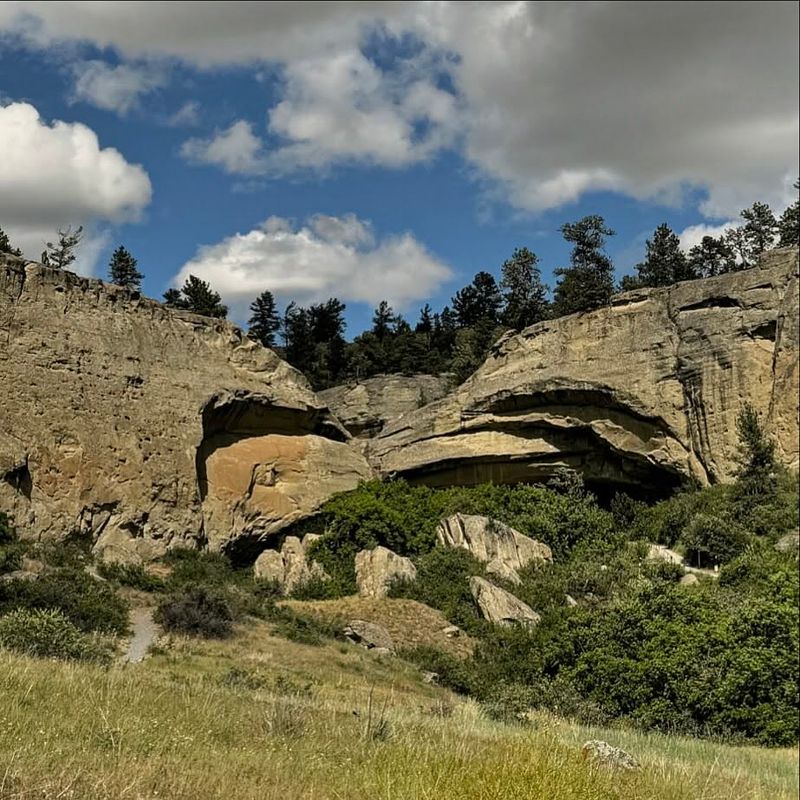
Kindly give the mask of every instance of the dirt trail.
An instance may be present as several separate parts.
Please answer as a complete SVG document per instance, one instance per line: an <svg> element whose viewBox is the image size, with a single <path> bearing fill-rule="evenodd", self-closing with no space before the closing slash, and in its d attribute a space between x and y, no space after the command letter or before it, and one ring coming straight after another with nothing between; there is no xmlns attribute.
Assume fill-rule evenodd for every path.
<svg viewBox="0 0 800 800"><path fill-rule="evenodd" d="M134 631L123 660L132 663L137 663L143 660L149 647L158 633L157 627L153 620L152 613L152 608L134 608L131 613L131 624Z"/></svg>

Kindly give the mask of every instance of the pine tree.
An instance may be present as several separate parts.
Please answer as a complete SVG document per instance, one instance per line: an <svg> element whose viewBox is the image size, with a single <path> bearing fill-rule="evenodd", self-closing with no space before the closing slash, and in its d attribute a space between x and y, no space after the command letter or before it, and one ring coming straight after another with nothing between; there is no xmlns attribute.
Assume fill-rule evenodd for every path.
<svg viewBox="0 0 800 800"><path fill-rule="evenodd" d="M0 252L8 253L17 256L22 256L21 249L13 247L6 233L0 227Z"/></svg>
<svg viewBox="0 0 800 800"><path fill-rule="evenodd" d="M46 245L47 261L48 265L61 269L65 269L75 261L76 257L75 251L82 237L83 228L80 225L74 232L70 226L65 229L59 229L58 232L59 239L57 244L48 241Z"/></svg>
<svg viewBox="0 0 800 800"><path fill-rule="evenodd" d="M526 247L515 249L511 257L502 264L502 277L500 285L504 292L504 305L502 320L504 324L516 330L521 330L548 317L549 305L546 298L547 290L541 279L537 256Z"/></svg>
<svg viewBox="0 0 800 800"><path fill-rule="evenodd" d="M736 260L734 252L724 238L718 238L707 235L702 238L701 242L690 249L688 257L690 267L696 275L704 277L712 277L736 270Z"/></svg>
<svg viewBox="0 0 800 800"><path fill-rule="evenodd" d="M433 317L432 310L429 304L427 302L424 307L420 310L420 318L415 328L415 332L428 335L432 333L433 327Z"/></svg>
<svg viewBox="0 0 800 800"><path fill-rule="evenodd" d="M180 308L182 309L187 307L184 299L181 294L180 290L173 288L169 288L163 295L163 301L166 306L173 308Z"/></svg>
<svg viewBox="0 0 800 800"><path fill-rule="evenodd" d="M800 246L800 200L796 199L794 203L788 206L782 215L778 224L780 238L779 247L796 247ZM800 189L800 179L794 183L795 190Z"/></svg>
<svg viewBox="0 0 800 800"><path fill-rule="evenodd" d="M251 303L250 310L252 315L248 321L248 335L266 347L271 348L275 346L275 334L279 329L281 323L272 293L265 290Z"/></svg>
<svg viewBox="0 0 800 800"><path fill-rule="evenodd" d="M554 311L558 316L595 308L608 304L614 288L612 262L603 251L606 237L614 235L614 231L606 227L603 217L598 215L592 215L583 218L575 223L568 223L560 227L564 239L574 245L570 257L571 267L555 269L555 274L562 277L554 293Z"/></svg>
<svg viewBox="0 0 800 800"><path fill-rule="evenodd" d="M777 464L775 456L775 443L766 433L760 421L758 413L753 405L746 403L737 416L736 425L741 450L740 461L740 468L737 474L736 495L740 502L749 505L754 499L774 494L777 488Z"/></svg>
<svg viewBox="0 0 800 800"><path fill-rule="evenodd" d="M740 213L745 222L743 229L743 235L748 256L747 260L749 264L753 264L762 253L774 246L775 239L778 231L778 223L770 207L766 203L756 202L749 209L745 209Z"/></svg>
<svg viewBox="0 0 800 800"><path fill-rule="evenodd" d="M218 318L226 318L228 309L222 304L220 295L212 290L209 283L190 274L181 289L186 309L200 315Z"/></svg>
<svg viewBox="0 0 800 800"><path fill-rule="evenodd" d="M665 222L656 228L652 239L646 240L646 259L636 267L641 285L646 286L666 286L681 281L697 277L680 247L680 241L678 237Z"/></svg>
<svg viewBox="0 0 800 800"><path fill-rule="evenodd" d="M372 320L372 332L379 342L383 342L390 332L392 322L394 318L394 312L388 302L383 300L375 310Z"/></svg>
<svg viewBox="0 0 800 800"><path fill-rule="evenodd" d="M113 253L109 265L109 278L112 283L131 289L138 290L141 288L141 282L143 278L142 273L137 270L137 261L132 255L124 246L120 245Z"/></svg>
<svg viewBox="0 0 800 800"><path fill-rule="evenodd" d="M482 319L486 318L497 324L499 320L499 313L502 302L502 297L495 278L488 272L482 271L476 274L472 283L458 291L452 299L453 309L460 327L471 327L477 324Z"/></svg>

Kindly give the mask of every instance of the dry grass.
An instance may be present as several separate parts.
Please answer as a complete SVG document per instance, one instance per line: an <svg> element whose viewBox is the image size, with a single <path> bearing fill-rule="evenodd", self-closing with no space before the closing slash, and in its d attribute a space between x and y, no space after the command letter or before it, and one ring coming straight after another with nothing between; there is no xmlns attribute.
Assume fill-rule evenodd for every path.
<svg viewBox="0 0 800 800"><path fill-rule="evenodd" d="M351 596L335 600L317 601L285 601L283 604L301 613L344 624L353 619L362 619L381 625L387 629L398 648L411 648L421 645L430 645L441 649L457 657L468 657L475 646L475 641L462 632L458 637L449 638L441 631L452 625L440 612L414 600L385 598L381 599L370 599Z"/></svg>
<svg viewBox="0 0 800 800"><path fill-rule="evenodd" d="M176 639L166 651L139 664L112 668L44 662L0 653L0 799L5 800L139 800L161 798L173 800L361 800L368 797L383 800L527 800L543 798L550 800L788 800L797 796L796 753L732 747L678 738L582 729L547 716L536 717L531 728L512 728L486 721L475 704L458 700L439 688L423 685L412 667L343 644L316 648L273 638L267 625L254 623L226 644ZM580 743L590 737L605 738L631 751L645 766L640 774L620 776L594 769L579 758ZM252 682L230 681L231 670L251 676Z"/></svg>

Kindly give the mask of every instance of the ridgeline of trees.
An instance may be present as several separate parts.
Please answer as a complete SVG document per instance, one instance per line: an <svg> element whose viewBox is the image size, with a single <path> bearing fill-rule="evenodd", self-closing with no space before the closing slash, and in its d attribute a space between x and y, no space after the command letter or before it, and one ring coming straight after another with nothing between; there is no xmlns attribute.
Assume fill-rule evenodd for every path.
<svg viewBox="0 0 800 800"><path fill-rule="evenodd" d="M281 316L272 292L264 291L251 303L248 336L268 347L275 347L288 362L303 371L316 389L385 373L450 373L461 382L482 363L493 343L507 330L518 331L543 320L606 306L615 291L671 285L676 282L747 269L769 248L800 245L800 201L795 200L778 219L767 204L758 202L741 212L742 224L717 237L708 235L685 253L676 234L663 222L646 242L644 260L636 266L636 276L627 276L615 287L613 263L605 251L606 240L615 233L600 215L591 215L559 228L564 240L572 246L568 265L553 270L558 279L549 301L550 289L542 280L538 256L526 247L517 248L502 265L499 283L491 273L482 270L438 312L425 303L415 324L407 320L383 300L374 311L371 328L346 342L345 304L335 297L304 308L291 301ZM170 288L163 294L165 305L223 319L228 311L219 294L205 281L190 274L181 288ZM121 245L114 251L109 264L109 279L116 284L139 291L143 277L132 254ZM64 269L73 263L82 232L80 228L59 230L58 243L48 243L41 262ZM21 255L1 228L0 251Z"/></svg>

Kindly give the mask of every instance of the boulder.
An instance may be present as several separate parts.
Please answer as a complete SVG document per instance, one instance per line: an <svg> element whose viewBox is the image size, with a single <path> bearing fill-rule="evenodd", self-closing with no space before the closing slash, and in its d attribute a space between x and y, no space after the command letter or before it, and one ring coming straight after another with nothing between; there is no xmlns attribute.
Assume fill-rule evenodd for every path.
<svg viewBox="0 0 800 800"><path fill-rule="evenodd" d="M254 566L254 575L256 579L274 582L279 586L284 594L290 594L299 587L316 578L327 579L328 577L321 565L316 562L309 562L307 556L308 546L320 536L314 534L307 534L302 541L297 536L287 536L280 551L270 549L262 552L256 560Z"/></svg>
<svg viewBox="0 0 800 800"><path fill-rule="evenodd" d="M663 545L652 543L648 547L647 559L653 561L660 561L682 565L685 562L683 556Z"/></svg>
<svg viewBox="0 0 800 800"><path fill-rule="evenodd" d="M754 268L704 279L617 294L602 308L541 322L518 333L510 332L494 344L484 364L452 393L389 424L368 445L369 459L381 472L431 486L547 481L565 467L580 473L587 485L659 495L695 481L702 485L734 479L739 451L735 420L745 401L765 411L766 432L776 441L778 459L795 470L800 462L798 419L800 328L797 248L769 250Z"/></svg>
<svg viewBox="0 0 800 800"><path fill-rule="evenodd" d="M91 538L100 557L134 564L158 557L174 546L192 547L207 541L209 549L253 558L272 536L312 513L334 493L350 489L374 474L348 434L313 391L304 376L230 322L167 307L130 290L2 253L0 257L0 450L0 507L13 517L22 535L38 540L54 540L73 535Z"/></svg>
<svg viewBox="0 0 800 800"><path fill-rule="evenodd" d="M469 583L472 594L484 618L493 623L508 626L518 625L532 627L538 624L541 616L509 592L480 577L471 577Z"/></svg>
<svg viewBox="0 0 800 800"><path fill-rule="evenodd" d="M343 628L343 633L346 639L352 643L362 646L368 649L374 649L394 653L395 648L394 643L388 631L383 626L363 620L356 619L351 621Z"/></svg>
<svg viewBox="0 0 800 800"><path fill-rule="evenodd" d="M691 573L687 573L680 578L679 584L685 586L693 586L698 584L699 580L696 575Z"/></svg>
<svg viewBox="0 0 800 800"><path fill-rule="evenodd" d="M640 769L640 765L638 761L625 751L601 740L591 740L584 743L581 750L584 760L588 760L598 766L610 769L619 769L627 771L634 771Z"/></svg>
<svg viewBox="0 0 800 800"><path fill-rule="evenodd" d="M487 573L516 585L522 582L517 571L533 561L552 562L552 554L549 547L526 536L501 522L487 517L457 513L441 521L437 527L437 537L440 544L446 547L456 547L466 549L480 561L487 563Z"/></svg>
<svg viewBox="0 0 800 800"><path fill-rule="evenodd" d="M565 605L568 607L577 607L578 603L571 595L567 594L565 596Z"/></svg>
<svg viewBox="0 0 800 800"><path fill-rule="evenodd" d="M774 547L777 552L797 554L800 549L800 530L795 530L795 531L788 533L783 536L775 543Z"/></svg>
<svg viewBox="0 0 800 800"><path fill-rule="evenodd" d="M387 548L380 546L370 550L362 550L355 556L355 570L359 596L366 598L381 598L387 596L392 585L399 581L413 581L416 576L416 568L409 558L399 556Z"/></svg>

